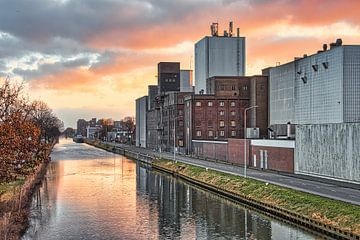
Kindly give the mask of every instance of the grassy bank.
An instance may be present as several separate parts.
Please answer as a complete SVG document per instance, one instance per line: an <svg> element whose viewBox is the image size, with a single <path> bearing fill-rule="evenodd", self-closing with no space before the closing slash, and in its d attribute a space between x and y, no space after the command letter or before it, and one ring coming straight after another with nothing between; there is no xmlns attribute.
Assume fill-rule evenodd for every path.
<svg viewBox="0 0 360 240"><path fill-rule="evenodd" d="M175 163L171 161L163 160L153 162L153 164L196 180L235 194L241 196L272 205L308 218L316 220L323 223L360 236L360 206L353 205L311 194L266 183L252 179L232 175L211 170L207 170L203 168L181 163Z"/></svg>
<svg viewBox="0 0 360 240"><path fill-rule="evenodd" d="M5 239L11 240L12 239L20 239L28 225L28 219L29 209L33 194L44 177L48 164L50 160L49 156L54 145L53 145L44 151L44 159L41 164L36 167L33 174L23 177L18 178L18 180L14 182L0 184L0 240Z"/></svg>

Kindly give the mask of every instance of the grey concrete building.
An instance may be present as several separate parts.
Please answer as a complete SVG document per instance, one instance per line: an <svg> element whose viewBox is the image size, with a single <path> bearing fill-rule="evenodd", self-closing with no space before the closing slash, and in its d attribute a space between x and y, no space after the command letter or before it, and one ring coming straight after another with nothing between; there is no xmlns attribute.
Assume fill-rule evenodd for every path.
<svg viewBox="0 0 360 240"><path fill-rule="evenodd" d="M337 44L333 44L329 50L325 48L317 53L309 56L304 55L304 58L297 58L293 61L270 69L269 77L270 125L275 126L284 126L289 122L292 124L310 124L341 123L360 122L360 45L342 45L340 40Z"/></svg>
<svg viewBox="0 0 360 240"><path fill-rule="evenodd" d="M148 105L148 96L146 96L136 99L136 146L146 148L146 138L147 130L146 123L147 125L146 118L146 113L148 108L147 103Z"/></svg>
<svg viewBox="0 0 360 240"><path fill-rule="evenodd" d="M206 94L206 79L213 76L245 76L245 37L240 37L239 29L236 37L233 37L232 32L232 24L231 22L229 32L225 31L223 36L219 36L217 32L217 24L216 27L216 31L212 31L212 36L206 36L195 44L195 93L198 94L202 89ZM213 30L214 23L212 27Z"/></svg>
<svg viewBox="0 0 360 240"><path fill-rule="evenodd" d="M193 92L193 71L191 70L180 70L180 92Z"/></svg>

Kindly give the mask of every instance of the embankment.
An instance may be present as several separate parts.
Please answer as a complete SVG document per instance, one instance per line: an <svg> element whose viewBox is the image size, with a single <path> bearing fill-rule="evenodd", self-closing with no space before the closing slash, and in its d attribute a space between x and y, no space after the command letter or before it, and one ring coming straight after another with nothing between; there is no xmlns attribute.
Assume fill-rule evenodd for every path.
<svg viewBox="0 0 360 240"><path fill-rule="evenodd" d="M5 239L9 240L16 239L20 239L26 230L28 225L28 218L29 210L31 203L32 197L39 185L42 181L46 172L48 164L50 160L49 154L50 155L52 147L44 153L45 159L36 169L32 175L26 177L26 179L20 180L15 183L10 184L6 187L7 188L3 187L4 192L0 193L0 239Z"/></svg>
<svg viewBox="0 0 360 240"><path fill-rule="evenodd" d="M151 162L152 168L166 172L217 194L260 210L265 214L279 218L285 221L293 223L311 230L336 239L360 239L360 206L358 206L287 188L274 185L251 179L211 170L183 163L175 163L169 160L159 160L152 157L124 149L97 142L88 142L89 144L99 147L108 151L113 151L131 158L137 158L142 161Z"/></svg>

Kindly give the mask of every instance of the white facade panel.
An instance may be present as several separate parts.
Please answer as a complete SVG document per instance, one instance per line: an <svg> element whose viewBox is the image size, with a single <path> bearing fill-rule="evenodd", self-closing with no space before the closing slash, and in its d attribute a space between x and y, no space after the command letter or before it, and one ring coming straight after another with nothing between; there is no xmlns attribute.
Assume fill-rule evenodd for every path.
<svg viewBox="0 0 360 240"><path fill-rule="evenodd" d="M294 88L295 66L295 62L290 62L292 63L285 64L275 68L270 69L269 86L269 97L270 105L269 103L270 119L270 125L277 124L285 124L288 122L294 123Z"/></svg>
<svg viewBox="0 0 360 240"><path fill-rule="evenodd" d="M206 79L215 76L245 76L245 37L206 37L195 44L195 93L199 93L199 91L203 89L206 94Z"/></svg>
<svg viewBox="0 0 360 240"><path fill-rule="evenodd" d="M208 52L207 48L208 42L208 38L203 38L203 39L196 43L195 46L195 92L197 95L201 89L206 90L206 80L208 73Z"/></svg>
<svg viewBox="0 0 360 240"><path fill-rule="evenodd" d="M343 122L343 67L343 48L337 46L337 48L321 53L297 60L295 63L296 72L295 79L295 124L308 124L331 123L339 123ZM328 68L324 67L323 63L328 63ZM317 67L317 71L313 69Z"/></svg>
<svg viewBox="0 0 360 240"><path fill-rule="evenodd" d="M136 99L136 146L145 148L146 146L146 136L147 132L146 123L146 114L147 108L148 98L149 97L146 96Z"/></svg>
<svg viewBox="0 0 360 240"><path fill-rule="evenodd" d="M344 46L344 100L343 98L344 104L344 122L360 122L360 46Z"/></svg>

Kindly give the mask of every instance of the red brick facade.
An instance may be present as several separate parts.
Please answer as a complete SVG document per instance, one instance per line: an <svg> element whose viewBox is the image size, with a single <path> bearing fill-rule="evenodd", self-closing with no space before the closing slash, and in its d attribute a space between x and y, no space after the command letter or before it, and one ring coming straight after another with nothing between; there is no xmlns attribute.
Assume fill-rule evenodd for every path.
<svg viewBox="0 0 360 240"><path fill-rule="evenodd" d="M261 169L261 168L265 169L265 168L276 171L294 173L294 149L292 148L267 147L261 146L252 146L251 149L250 166L255 167ZM265 154L267 159L267 163L265 163ZM253 163L256 158L256 164ZM261 158L261 150L263 155ZM263 163L261 163L261 159L263 159ZM253 156L256 155L256 157Z"/></svg>

